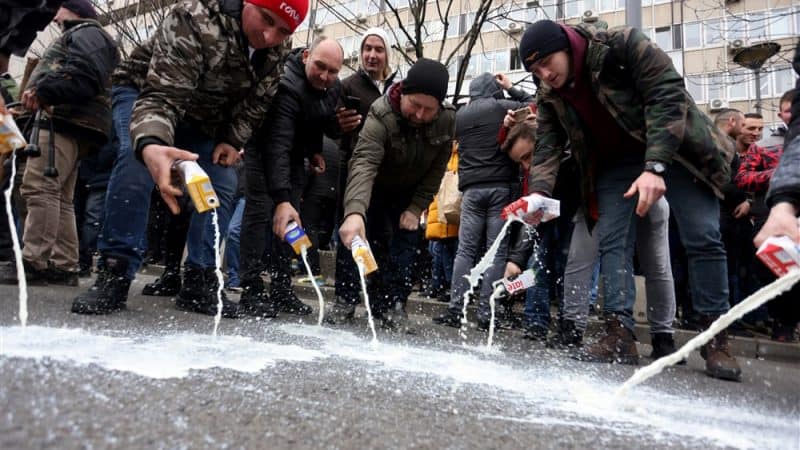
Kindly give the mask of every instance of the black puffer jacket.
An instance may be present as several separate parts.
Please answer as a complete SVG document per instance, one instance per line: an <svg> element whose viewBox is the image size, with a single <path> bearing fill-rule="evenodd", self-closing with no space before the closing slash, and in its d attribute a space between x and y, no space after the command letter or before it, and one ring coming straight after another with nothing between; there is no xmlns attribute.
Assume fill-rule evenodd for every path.
<svg viewBox="0 0 800 450"><path fill-rule="evenodd" d="M292 51L285 64L283 76L279 84L278 90L259 134L258 148L265 152L265 171L269 176L269 193L276 203L289 201L292 187L290 180L290 166L303 166L304 158L322 153L323 133L335 139L340 133L335 114L337 105L340 101L341 87L338 81L335 86L326 90L315 89L307 80L302 59L303 47Z"/></svg>
<svg viewBox="0 0 800 450"><path fill-rule="evenodd" d="M497 138L507 110L514 110L527 106L534 98L522 91L512 88L509 92L511 100L504 99L503 90L492 74L484 73L471 81L469 90L470 102L456 113L456 138L459 143L459 188L462 192L471 187L488 187L508 185L516 182L519 166L509 158L507 154L501 151Z"/></svg>

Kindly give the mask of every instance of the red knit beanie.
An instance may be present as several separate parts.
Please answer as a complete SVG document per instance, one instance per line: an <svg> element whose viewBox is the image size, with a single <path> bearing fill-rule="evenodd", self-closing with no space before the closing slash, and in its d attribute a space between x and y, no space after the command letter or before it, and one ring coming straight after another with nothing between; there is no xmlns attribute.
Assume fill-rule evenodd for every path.
<svg viewBox="0 0 800 450"><path fill-rule="evenodd" d="M245 0L246 2L269 10L276 14L286 22L292 32L303 22L308 11L309 5L309 0Z"/></svg>

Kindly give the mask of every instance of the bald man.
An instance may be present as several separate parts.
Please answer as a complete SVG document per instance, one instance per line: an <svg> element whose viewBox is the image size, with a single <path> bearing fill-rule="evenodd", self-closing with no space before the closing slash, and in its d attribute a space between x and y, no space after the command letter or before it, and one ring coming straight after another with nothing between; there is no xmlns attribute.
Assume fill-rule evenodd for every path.
<svg viewBox="0 0 800 450"><path fill-rule="evenodd" d="M287 60L277 93L263 126L245 153L246 182L245 189L245 204L241 240L249 243L241 248L241 286L243 290L240 305L246 314L261 317L274 317L279 312L302 315L311 313L312 309L300 301L292 292L290 267L291 249L282 239L289 221L301 222L298 212L300 198L307 179L304 167L307 159L313 176L323 173L327 167L322 156L323 133L335 139L340 133L335 111L341 102L338 75L343 62L343 50L336 40L322 36L316 39L310 47L295 49ZM262 257L266 248L269 219L268 212L274 209L272 228L277 237L273 242L269 267L271 279L269 296L260 275L263 270Z"/></svg>

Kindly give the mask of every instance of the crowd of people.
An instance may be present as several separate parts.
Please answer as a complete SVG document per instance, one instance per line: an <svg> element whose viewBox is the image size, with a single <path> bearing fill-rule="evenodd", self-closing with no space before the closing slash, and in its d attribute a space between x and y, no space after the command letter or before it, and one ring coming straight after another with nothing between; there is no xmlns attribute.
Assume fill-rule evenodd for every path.
<svg viewBox="0 0 800 450"><path fill-rule="evenodd" d="M145 262L164 263L164 272L141 293L175 298L176 309L210 315L218 311L216 227L225 239L226 289L242 293L237 303L222 290L222 316L229 318L311 314L312 308L297 297L293 288L295 250L283 239L289 227L302 226L313 243L309 256L313 274L320 275L319 249L335 249L335 297L325 318L330 326L352 321L361 298L359 270L350 249L365 241L374 255L379 270L367 277L373 315L385 329L414 332L405 307L414 286L449 306L434 323L461 328L464 300L477 304L477 329L488 330L493 281L534 269L536 282L521 298L503 298L498 327L524 329L524 336L590 362L638 364L634 332L635 273L644 276L654 359L675 352L674 326L702 329L774 277L754 256L754 243L779 234L798 240L800 99L796 89L783 94L778 115L785 125L764 137L764 116L727 108L710 118L697 107L668 56L636 28L609 29L601 23L566 25L544 19L528 26L519 43L520 62L538 87L534 94L517 89L506 74L484 73L470 80L468 101L455 107L446 101L449 75L442 62L419 57L402 79L393 69L387 30L372 27L362 34L358 70L340 81L344 53L337 40L320 35L307 47L291 48L291 35L309 12L307 0L184 0L176 4L151 37L120 61L117 45L100 24L89 0L65 0L52 19L63 29L19 90L7 75L0 86L5 103L41 151L41 157L26 151L4 161L4 183L17 186L11 201L23 244L23 264L28 284L78 285L79 277L97 275L92 286L71 301L73 314L109 314L125 309L132 281ZM800 317L799 286L740 321L731 331L744 335L770 327L773 340L793 342ZM196 161L208 175L219 202L213 212L198 213L176 180L174 166L178 161ZM711 377L738 381L742 374L723 331L701 350ZM561 216L545 222L517 206L519 199L558 198ZM2 221L0 282L17 282L6 221ZM496 239L499 249L471 298L467 274ZM441 194L446 171L458 178L459 211ZM589 315L598 314L605 327L594 343L582 343ZM499 234L508 216L523 218L505 235ZM1 49L0 71L7 72L9 49ZM519 321L513 310L517 299L525 305ZM11 181L12 163L21 175Z"/></svg>

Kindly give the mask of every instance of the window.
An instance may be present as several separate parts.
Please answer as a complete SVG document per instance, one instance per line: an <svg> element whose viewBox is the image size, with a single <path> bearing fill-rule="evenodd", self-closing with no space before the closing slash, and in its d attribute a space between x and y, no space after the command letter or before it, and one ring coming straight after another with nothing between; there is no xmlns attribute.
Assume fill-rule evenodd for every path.
<svg viewBox="0 0 800 450"><path fill-rule="evenodd" d="M472 55L469 59L466 70L465 75L467 77L472 77L478 75L480 72L478 55Z"/></svg>
<svg viewBox="0 0 800 450"><path fill-rule="evenodd" d="M751 42L760 42L768 39L768 32L767 34L769 20L763 12L756 13L752 13L748 15L748 20L750 21L749 28L749 35Z"/></svg>
<svg viewBox="0 0 800 450"><path fill-rule="evenodd" d="M655 41L658 46L664 51L668 51L672 50L673 46L672 31L670 27L655 28Z"/></svg>
<svg viewBox="0 0 800 450"><path fill-rule="evenodd" d="M463 58L462 56L458 56L456 61L455 62L451 62L450 66L448 68L449 76L450 80L455 80L457 76L458 69Z"/></svg>
<svg viewBox="0 0 800 450"><path fill-rule="evenodd" d="M683 28L684 48L700 48L702 45L701 24L697 22L685 24Z"/></svg>
<svg viewBox="0 0 800 450"><path fill-rule="evenodd" d="M342 47L345 57L349 57L351 52L358 49L355 49L354 36L347 36L349 37L339 38L339 42Z"/></svg>
<svg viewBox="0 0 800 450"><path fill-rule="evenodd" d="M674 49L680 49L683 47L682 26L679 24L675 24L673 27L673 40L672 44Z"/></svg>
<svg viewBox="0 0 800 450"><path fill-rule="evenodd" d="M505 72L509 71L509 54L508 50L501 50L494 53L495 72Z"/></svg>
<svg viewBox="0 0 800 450"><path fill-rule="evenodd" d="M518 48L517 47L511 49L509 53L510 67L511 71L521 70L523 69L520 61Z"/></svg>
<svg viewBox="0 0 800 450"><path fill-rule="evenodd" d="M582 13L581 9L583 1L579 0L565 0L565 15L567 18L572 17L577 17Z"/></svg>
<svg viewBox="0 0 800 450"><path fill-rule="evenodd" d="M784 67L774 71L775 85L775 92L776 96L780 96L787 91L795 87L796 77L791 67Z"/></svg>
<svg viewBox="0 0 800 450"><path fill-rule="evenodd" d="M747 23L745 19L741 17L738 17L733 15L729 15L727 19L727 25L726 29L727 33L727 40L730 42L736 40L745 40L747 36Z"/></svg>
<svg viewBox="0 0 800 450"><path fill-rule="evenodd" d="M626 5L626 0L617 0L617 6L616 4L617 9L624 9Z"/></svg>
<svg viewBox="0 0 800 450"><path fill-rule="evenodd" d="M671 59L674 67L679 74L683 75L683 53L679 50L678 51L674 51L666 53Z"/></svg>
<svg viewBox="0 0 800 450"><path fill-rule="evenodd" d="M761 97L763 98L771 96L772 91L772 87L771 78L772 78L769 73L763 71L762 69L760 80L761 86ZM753 83L755 83L755 77L753 74ZM755 86L753 90L755 93Z"/></svg>
<svg viewBox="0 0 800 450"><path fill-rule="evenodd" d="M439 20L435 21L425 22L423 28L423 41L425 42L438 41L442 39L444 30L443 24Z"/></svg>
<svg viewBox="0 0 800 450"><path fill-rule="evenodd" d="M709 101L720 98L724 98L723 92L724 86L724 78L722 73L716 73L708 76L707 82L708 88L708 94L707 98Z"/></svg>
<svg viewBox="0 0 800 450"><path fill-rule="evenodd" d="M704 27L704 43L708 46L721 44L723 42L723 38L721 30L721 21L717 19L718 20L712 20L707 22Z"/></svg>
<svg viewBox="0 0 800 450"><path fill-rule="evenodd" d="M704 89L704 77L701 75L693 75L685 77L685 82L687 90L696 103L701 103L705 102Z"/></svg>
<svg viewBox="0 0 800 450"><path fill-rule="evenodd" d="M458 37L459 33L459 16L452 16L448 18L448 26L446 36L448 38Z"/></svg>
<svg viewBox="0 0 800 450"><path fill-rule="evenodd" d="M539 14L541 18L545 18L553 20L556 19L557 11L557 4L556 0L546 0L543 2L540 0L540 6L541 10Z"/></svg>
<svg viewBox="0 0 800 450"><path fill-rule="evenodd" d="M615 0L600 0L600 5L599 10L602 11L611 11L615 9L616 8L616 4Z"/></svg>
<svg viewBox="0 0 800 450"><path fill-rule="evenodd" d="M792 34L791 12L787 9L783 9L781 10L777 10L771 14L772 18L770 21L770 34L771 38L790 37Z"/></svg>
<svg viewBox="0 0 800 450"><path fill-rule="evenodd" d="M727 95L728 100L743 100L748 99L748 80L751 76L748 71L740 70L730 72L729 77Z"/></svg>

